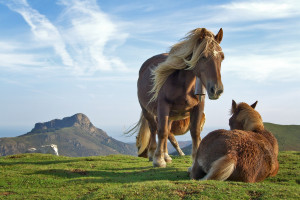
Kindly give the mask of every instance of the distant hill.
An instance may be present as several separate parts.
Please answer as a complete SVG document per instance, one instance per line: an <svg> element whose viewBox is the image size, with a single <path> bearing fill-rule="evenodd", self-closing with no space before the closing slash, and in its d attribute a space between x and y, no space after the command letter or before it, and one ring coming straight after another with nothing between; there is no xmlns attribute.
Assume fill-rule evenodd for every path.
<svg viewBox="0 0 300 200"><path fill-rule="evenodd" d="M63 118L62 120L58 119L43 123L36 123L34 128L28 133L17 137L7 138L0 138L0 156L24 153L30 148L35 147L39 147L43 145L56 144L58 148L59 155L75 157L91 156L115 154L137 155L135 146L121 142L109 136L102 130L94 126L90 121L86 115L80 113L69 117Z"/></svg>
<svg viewBox="0 0 300 200"><path fill-rule="evenodd" d="M178 143L181 149L186 147L190 145L191 145L192 141L191 140L189 141L178 141ZM170 153L176 151L176 150L170 142L168 142L167 146L169 154Z"/></svg>
<svg viewBox="0 0 300 200"><path fill-rule="evenodd" d="M280 125L266 122L264 123L265 129L266 129L273 133L276 138L278 142L279 147L279 151L300 151L300 125ZM187 155L191 155L192 148L192 144L182 148L182 151ZM177 155L179 154L175 151L174 151L170 154L173 155Z"/></svg>
<svg viewBox="0 0 300 200"><path fill-rule="evenodd" d="M264 124L265 128L266 129L273 133L276 138L277 138L279 146L279 150L282 151L300 151L300 125L281 125L270 123L265 122Z"/></svg>

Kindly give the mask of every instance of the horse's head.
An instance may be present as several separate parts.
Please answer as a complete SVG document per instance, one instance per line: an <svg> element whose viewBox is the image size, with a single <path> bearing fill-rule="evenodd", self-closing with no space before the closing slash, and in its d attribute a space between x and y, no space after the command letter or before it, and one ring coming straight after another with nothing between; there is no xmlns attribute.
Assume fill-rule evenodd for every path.
<svg viewBox="0 0 300 200"><path fill-rule="evenodd" d="M200 78L202 83L205 87L207 91L209 99L218 99L223 92L223 86L221 78L221 63L224 59L224 54L219 44L221 43L223 36L223 32L222 27L219 31L218 34L214 36L211 32L203 28L200 33L197 47L194 50L193 54L198 55L199 57L195 66L192 70L196 76Z"/></svg>
<svg viewBox="0 0 300 200"><path fill-rule="evenodd" d="M262 119L260 115L255 109L257 102L257 101L253 104L250 107L248 104L244 103L243 102L238 104L233 100L232 101L232 105L231 112L232 116L229 120L229 125L231 130L236 129L244 130L249 131L259 131L264 129L264 127Z"/></svg>

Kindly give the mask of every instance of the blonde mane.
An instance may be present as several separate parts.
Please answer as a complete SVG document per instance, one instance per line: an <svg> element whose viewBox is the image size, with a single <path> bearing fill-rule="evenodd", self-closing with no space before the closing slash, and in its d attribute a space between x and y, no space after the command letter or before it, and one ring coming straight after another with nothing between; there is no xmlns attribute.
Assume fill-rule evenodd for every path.
<svg viewBox="0 0 300 200"><path fill-rule="evenodd" d="M171 47L169 54L166 60L158 65L158 67L152 71L152 76L153 86L150 93L154 93L149 103L155 101L157 98L160 90L167 79L174 71L183 69L190 70L194 69L199 59L205 53L209 52L208 56L209 55L214 56L215 54L214 50L216 45L220 45L214 40L214 34L207 30L202 28L198 28L193 30L188 33L188 35L179 42ZM206 33L203 36L203 31Z"/></svg>
<svg viewBox="0 0 300 200"><path fill-rule="evenodd" d="M264 128L263 121L261 116L257 111L247 104L242 102L243 103L238 104L237 109L237 110L241 110L240 111L237 116L237 120L243 122L243 130L252 131L263 130Z"/></svg>

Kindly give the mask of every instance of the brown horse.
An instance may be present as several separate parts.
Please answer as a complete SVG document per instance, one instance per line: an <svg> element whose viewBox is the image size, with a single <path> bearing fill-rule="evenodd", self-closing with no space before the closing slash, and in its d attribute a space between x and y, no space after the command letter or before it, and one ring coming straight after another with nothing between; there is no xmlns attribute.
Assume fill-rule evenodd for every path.
<svg viewBox="0 0 300 200"><path fill-rule="evenodd" d="M204 104L204 99L195 94L195 88L202 87L206 88L209 99L218 99L223 91L223 86L220 73L221 65L224 55L220 46L223 35L221 28L216 36L204 28L199 28L192 31L180 42L172 46L168 54L162 54L154 56L146 61L142 66L139 72L139 77L137 85L138 89L138 97L142 110L141 118L133 131L138 131L137 144L139 150L138 155L148 154L149 159L153 161L153 165L159 167L165 167L167 162L172 160L167 151L167 141L170 131L175 135L179 134L183 134L190 130L193 144L193 150L192 157L194 158L200 142L201 119L203 118ZM198 85L196 85L196 76L200 80ZM156 144L156 132L158 135L158 144Z"/></svg>
<svg viewBox="0 0 300 200"><path fill-rule="evenodd" d="M265 130L261 116L254 108L256 107L257 101L251 106L245 103L236 104L234 100L232 102L232 116L229 121L231 131L223 130L217 130L210 133L204 138L199 147L196 158L190 174L192 179L211 180L226 180L248 182L259 182L270 176L274 176L278 173L279 165L277 158L278 154L278 144L276 138L269 131Z"/></svg>

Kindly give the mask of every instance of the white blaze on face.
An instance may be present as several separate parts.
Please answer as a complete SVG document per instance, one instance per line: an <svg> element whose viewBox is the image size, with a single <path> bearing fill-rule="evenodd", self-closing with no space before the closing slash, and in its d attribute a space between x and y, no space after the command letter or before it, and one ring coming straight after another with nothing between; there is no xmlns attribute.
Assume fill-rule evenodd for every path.
<svg viewBox="0 0 300 200"><path fill-rule="evenodd" d="M219 52L215 50L213 52L214 57L218 57L217 56Z"/></svg>

